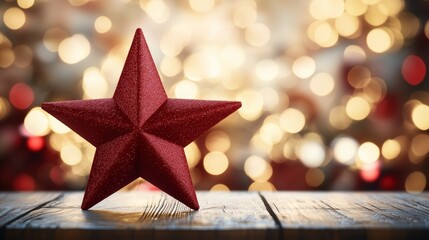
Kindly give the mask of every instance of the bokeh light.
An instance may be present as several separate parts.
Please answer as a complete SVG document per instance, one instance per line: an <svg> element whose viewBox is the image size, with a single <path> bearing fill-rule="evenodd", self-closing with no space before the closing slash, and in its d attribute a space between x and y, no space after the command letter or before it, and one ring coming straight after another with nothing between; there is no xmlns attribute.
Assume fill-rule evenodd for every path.
<svg viewBox="0 0 429 240"><path fill-rule="evenodd" d="M351 137L341 136L342 137L338 137L332 142L333 150L333 155L336 160L341 163L346 165L350 165L354 163L355 162L358 151L359 145L357 141Z"/></svg>
<svg viewBox="0 0 429 240"><path fill-rule="evenodd" d="M217 191L242 190L266 191L273 190L380 190L418 192L427 190L428 162L429 98L427 68L429 36L429 23L425 14L428 7L426 1L349 0L263 1L248 0L232 1L198 0L173 1L169 0L103 1L78 0L54 1L17 0L1 2L0 48L0 156L7 181L0 181L0 190L79 190L84 188L96 149L65 125L38 107L44 101L110 98L114 93L136 28L142 28L167 94L171 98L241 101L243 107L184 148L195 189ZM149 189L144 182L124 189Z"/></svg>
<svg viewBox="0 0 429 240"><path fill-rule="evenodd" d="M6 10L3 15L3 20L5 25L9 28L13 30L16 30L20 28L24 25L26 21L26 17L25 13L21 9L14 7L13 7Z"/></svg>
<svg viewBox="0 0 429 240"><path fill-rule="evenodd" d="M70 64L74 64L79 62L86 58L89 54L91 49L90 44L86 37L85 36L80 34L77 34L63 40L60 44L58 48L58 53L60 58L66 63Z"/></svg>
<svg viewBox="0 0 429 240"><path fill-rule="evenodd" d="M390 160L395 159L400 153L401 151L401 147L400 142L394 139L388 139L383 143L381 151L383 156L385 159Z"/></svg>
<svg viewBox="0 0 429 240"><path fill-rule="evenodd" d="M427 182L426 177L423 173L419 171L415 171L415 172L410 173L407 177L405 181L405 189L407 192L416 193L420 193L425 189Z"/></svg>
<svg viewBox="0 0 429 240"><path fill-rule="evenodd" d="M95 20L94 25L95 30L100 33L104 33L108 32L111 28L112 27L112 23L110 19L108 17L104 16L100 16Z"/></svg>
<svg viewBox="0 0 429 240"><path fill-rule="evenodd" d="M214 175L219 175L225 172L227 169L229 165L229 161L227 157L224 153L215 151L211 152L209 152L204 158L203 162L204 168L209 174Z"/></svg>
<svg viewBox="0 0 429 240"><path fill-rule="evenodd" d="M310 84L310 88L313 93L319 96L325 96L329 94L333 91L335 84L333 77L330 74L326 73L319 73L314 75L311 79Z"/></svg>
<svg viewBox="0 0 429 240"><path fill-rule="evenodd" d="M371 107L369 103L363 98L359 96L355 96L355 97L350 98L348 102L347 101L346 109L347 115L354 120L358 121L361 120L365 119L369 114L371 110Z"/></svg>
<svg viewBox="0 0 429 240"><path fill-rule="evenodd" d="M271 177L273 172L271 165L268 163L263 159L257 156L249 156L251 157L247 158L244 164L244 170L247 176L248 176L253 180L259 182L264 182L268 181Z"/></svg>
<svg viewBox="0 0 429 240"><path fill-rule="evenodd" d="M377 161L380 155L380 151L376 144L375 144L371 142L365 142L359 146L358 153L359 160L365 164L369 164L373 163Z"/></svg>
<svg viewBox="0 0 429 240"><path fill-rule="evenodd" d="M304 114L300 111L296 109L292 108L287 108L280 116L280 125L283 129L285 131L289 133L297 133L301 131L304 128L306 119L305 118Z"/></svg>
<svg viewBox="0 0 429 240"><path fill-rule="evenodd" d="M315 62L311 57L305 56L301 56L294 61L292 68L293 73L298 77L301 78L307 78L314 74L315 70L316 67Z"/></svg>
<svg viewBox="0 0 429 240"><path fill-rule="evenodd" d="M50 130L49 125L48 115L39 107L35 107L29 111L24 120L24 126L27 132L32 136L44 136L48 134Z"/></svg>
<svg viewBox="0 0 429 240"><path fill-rule="evenodd" d="M418 129L423 130L428 130L429 128L429 117L428 119L429 113L429 106L423 104L419 104L413 108L411 117L413 122Z"/></svg>
<svg viewBox="0 0 429 240"><path fill-rule="evenodd" d="M426 73L426 66L424 61L418 56L414 55L409 55L404 61L402 65L402 74L405 80L410 84L415 86L421 83L425 77Z"/></svg>
<svg viewBox="0 0 429 240"><path fill-rule="evenodd" d="M22 83L18 83L13 86L9 92L9 100L12 105L16 108L22 110L23 110L29 107L33 102L34 98L34 94L32 88L27 85L28 84Z"/></svg>

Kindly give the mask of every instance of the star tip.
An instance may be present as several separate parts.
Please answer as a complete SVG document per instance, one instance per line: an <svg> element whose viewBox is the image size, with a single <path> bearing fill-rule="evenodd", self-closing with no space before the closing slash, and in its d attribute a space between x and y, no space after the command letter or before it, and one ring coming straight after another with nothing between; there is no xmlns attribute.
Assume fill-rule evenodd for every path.
<svg viewBox="0 0 429 240"><path fill-rule="evenodd" d="M191 207L191 209L196 210L194 211L198 211L200 208L200 207L198 203L197 204Z"/></svg>
<svg viewBox="0 0 429 240"><path fill-rule="evenodd" d="M51 105L52 107L52 103L48 102L44 102L41 104L41 108L46 111L48 110Z"/></svg>

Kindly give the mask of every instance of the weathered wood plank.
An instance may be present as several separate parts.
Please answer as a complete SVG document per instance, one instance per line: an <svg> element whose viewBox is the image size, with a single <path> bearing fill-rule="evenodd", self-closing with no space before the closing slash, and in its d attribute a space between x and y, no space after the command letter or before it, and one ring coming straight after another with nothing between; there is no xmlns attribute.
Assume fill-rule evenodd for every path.
<svg viewBox="0 0 429 240"><path fill-rule="evenodd" d="M368 193L334 192L329 193L313 192L266 192L261 193L281 224L282 234L285 239L356 239L429 239L429 201L428 194L415 195L403 193Z"/></svg>
<svg viewBox="0 0 429 240"><path fill-rule="evenodd" d="M7 223L32 210L39 207L44 204L54 199L59 196L59 193L41 192L34 193L32 192L19 192L11 193L2 192L0 195L0 227L2 227Z"/></svg>
<svg viewBox="0 0 429 240"><path fill-rule="evenodd" d="M175 239L179 238L204 239L277 239L279 231L272 218L266 210L264 205L257 193L235 192L230 193L224 192L197 192L201 208L199 211L194 211L168 196L159 192L119 192L106 199L88 211L81 211L80 206L83 193L67 193L64 197L30 213L7 226L6 230L5 239L121 239L139 239L143 238L156 239Z"/></svg>

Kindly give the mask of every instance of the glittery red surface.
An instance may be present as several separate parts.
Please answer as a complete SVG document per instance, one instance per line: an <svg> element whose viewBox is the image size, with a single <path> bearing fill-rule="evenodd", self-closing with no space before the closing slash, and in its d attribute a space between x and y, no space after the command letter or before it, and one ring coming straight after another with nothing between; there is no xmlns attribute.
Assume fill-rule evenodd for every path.
<svg viewBox="0 0 429 240"><path fill-rule="evenodd" d="M198 210L199 206L191 179L183 148L204 132L235 111L241 106L241 102L192 100L180 99L169 99L166 95L141 29L137 29L113 98L107 99L83 100L43 103L42 108L64 123L96 147L96 151L81 208L85 210L90 208L137 178L142 177L160 189L193 209Z"/></svg>

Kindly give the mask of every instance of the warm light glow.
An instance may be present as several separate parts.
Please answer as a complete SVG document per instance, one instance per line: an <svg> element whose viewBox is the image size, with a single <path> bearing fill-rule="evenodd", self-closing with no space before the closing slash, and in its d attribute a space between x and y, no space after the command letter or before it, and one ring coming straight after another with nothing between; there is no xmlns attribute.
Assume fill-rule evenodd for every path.
<svg viewBox="0 0 429 240"><path fill-rule="evenodd" d="M107 96L108 88L108 84L106 80L98 68L94 67L89 67L91 68L86 69L83 75L82 86L82 88L86 96L85 98L95 99L108 97Z"/></svg>
<svg viewBox="0 0 429 240"><path fill-rule="evenodd" d="M63 162L68 165L72 166L76 165L81 162L82 158L82 153L80 149L76 146L71 144L66 144L68 145L65 145L61 148L60 155Z"/></svg>
<svg viewBox="0 0 429 240"><path fill-rule="evenodd" d="M353 67L349 70L347 77L347 79L350 85L355 88L360 89L365 87L370 83L371 79L371 73L368 68L361 66L358 65Z"/></svg>
<svg viewBox="0 0 429 240"><path fill-rule="evenodd" d="M45 32L43 39L43 43L46 48L50 51L53 52L57 52L60 44L64 39L68 37L67 32L66 33L63 29L57 28L51 28Z"/></svg>
<svg viewBox="0 0 429 240"><path fill-rule="evenodd" d="M86 58L89 54L91 50L91 47L89 42L85 36L80 34L77 34L63 40L60 44L58 48L58 53L62 61L69 64L74 64L79 62Z"/></svg>
<svg viewBox="0 0 429 240"><path fill-rule="evenodd" d="M345 9L348 14L355 16L359 16L363 14L367 11L367 4L363 1L365 0L346 0L345 3Z"/></svg>
<svg viewBox="0 0 429 240"><path fill-rule="evenodd" d="M229 187L223 184L216 184L209 190L212 191L230 191L230 189L228 188Z"/></svg>
<svg viewBox="0 0 429 240"><path fill-rule="evenodd" d="M10 110L10 106L8 104L7 100L4 98L0 96L0 120L4 118L9 112Z"/></svg>
<svg viewBox="0 0 429 240"><path fill-rule="evenodd" d="M368 33L366 41L369 48L371 50L376 53L381 53L387 51L393 45L393 41L391 36L385 28L376 28L374 29L373 29Z"/></svg>
<svg viewBox="0 0 429 240"><path fill-rule="evenodd" d="M342 36L347 37L351 37L357 33L360 28L360 23L358 18L352 15L346 14L348 13L343 13L341 16L335 19L335 27L338 33Z"/></svg>
<svg viewBox="0 0 429 240"><path fill-rule="evenodd" d="M148 1L140 1L140 6L152 20L156 23L163 23L167 21L169 19L170 15L170 10L163 0L150 0Z"/></svg>
<svg viewBox="0 0 429 240"><path fill-rule="evenodd" d="M377 161L380 155L380 151L378 147L374 143L370 142L365 142L359 147L358 151L358 155L359 159L362 163L367 164L373 163Z"/></svg>
<svg viewBox="0 0 429 240"><path fill-rule="evenodd" d="M279 68L278 64L274 61L269 59L265 59L267 60L262 60L257 63L255 71L256 71L256 76L260 79L264 81L269 81L273 80L277 76L279 72Z"/></svg>
<svg viewBox="0 0 429 240"><path fill-rule="evenodd" d="M333 77L330 74L326 73L319 73L315 75L311 78L310 84L310 88L313 93L319 96L325 96L329 94L333 91L335 84Z"/></svg>
<svg viewBox="0 0 429 240"><path fill-rule="evenodd" d="M49 123L48 116L40 107L36 107L32 109L31 109L24 119L24 126L26 131L32 136L44 136L48 134L50 129L49 127Z"/></svg>
<svg viewBox="0 0 429 240"><path fill-rule="evenodd" d="M246 28L255 22L257 18L257 14L256 10L252 7L245 5L243 6L238 7L234 13L233 18L234 24L238 27L242 28Z"/></svg>
<svg viewBox="0 0 429 240"><path fill-rule="evenodd" d="M192 10L193 10L200 13L206 13L210 12L213 8L215 4L215 1L213 0L189 0L189 4Z"/></svg>
<svg viewBox="0 0 429 240"><path fill-rule="evenodd" d="M346 108L343 106L336 106L330 111L329 118L329 123L335 128L341 130L345 129L349 127L352 121L352 119L348 116L346 112Z"/></svg>
<svg viewBox="0 0 429 240"><path fill-rule="evenodd" d="M314 74L316 66L315 62L311 57L305 56L301 56L294 61L292 68L293 73L298 77L304 79L309 77Z"/></svg>
<svg viewBox="0 0 429 240"><path fill-rule="evenodd" d="M417 171L410 173L407 177L405 183L405 190L410 193L419 193L423 192L426 186L426 181L427 183L426 177L423 173L419 171Z"/></svg>
<svg viewBox="0 0 429 240"><path fill-rule="evenodd" d="M272 169L271 165L263 159L257 156L249 156L251 157L247 158L244 164L244 170L247 176L251 177L254 181L263 182L264 182L271 178L273 170Z"/></svg>
<svg viewBox="0 0 429 240"><path fill-rule="evenodd" d="M282 130L278 124L270 122L266 122L268 123L264 123L260 130L260 135L263 141L268 144L271 145L273 145L277 143L282 139L283 135Z"/></svg>
<svg viewBox="0 0 429 240"><path fill-rule="evenodd" d="M320 46L326 48L331 47L337 43L338 39L338 34L337 32L329 23L325 22L316 22L310 26L308 30L308 34L310 38L310 39Z"/></svg>
<svg viewBox="0 0 429 240"><path fill-rule="evenodd" d="M13 48L14 54L16 57L14 64L18 67L23 68L29 67L31 65L33 57L33 52L31 48L26 45L18 45Z"/></svg>
<svg viewBox="0 0 429 240"><path fill-rule="evenodd" d="M191 80L198 81L205 80L216 77L220 74L220 64L219 60L214 53L208 52L210 51L205 52L196 52L191 55L187 57L184 63L184 72L185 76Z"/></svg>
<svg viewBox="0 0 429 240"><path fill-rule="evenodd" d="M9 67L14 63L15 59L15 55L13 51L9 48L5 47L1 47L0 50L0 67L3 68L7 68Z"/></svg>
<svg viewBox="0 0 429 240"><path fill-rule="evenodd" d="M251 121L255 120L261 115L263 107L263 100L262 96L258 92L251 90L245 90L241 92L240 92L236 98L236 100L242 102L242 106L238 111L240 115L240 116L249 121Z"/></svg>
<svg viewBox="0 0 429 240"><path fill-rule="evenodd" d="M99 33L104 33L108 32L111 28L112 27L112 23L110 19L108 17L104 16L100 16L95 20L94 25L95 30Z"/></svg>
<svg viewBox="0 0 429 240"><path fill-rule="evenodd" d="M180 73L182 65L181 67L181 64L180 59L179 59L176 57L164 57L162 61L160 66L160 70L163 75L168 77L172 77L175 76Z"/></svg>
<svg viewBox="0 0 429 240"><path fill-rule="evenodd" d="M276 190L273 184L269 182L253 182L249 187L248 191L274 191Z"/></svg>
<svg viewBox="0 0 429 240"><path fill-rule="evenodd" d="M319 20L323 20L331 18L335 18L340 16L343 13L345 5L343 0L314 0L310 2L309 10L312 17Z"/></svg>
<svg viewBox="0 0 429 240"><path fill-rule="evenodd" d="M215 130L215 131L210 132L206 138L205 142L206 148L210 151L214 151L225 152L229 149L231 145L231 141L228 135L224 132L219 130Z"/></svg>
<svg viewBox="0 0 429 240"><path fill-rule="evenodd" d="M50 128L53 132L60 134L65 134L71 131L72 130L54 117L50 115L48 115L49 122Z"/></svg>
<svg viewBox="0 0 429 240"><path fill-rule="evenodd" d="M300 111L296 109L292 108L287 108L280 116L279 123L283 130L289 133L297 133L301 131L304 128L306 121L304 114Z"/></svg>
<svg viewBox="0 0 429 240"><path fill-rule="evenodd" d="M264 105L264 109L268 111L274 111L279 105L280 98L279 94L276 89L269 87L265 88L264 88L259 91L263 98ZM283 95L282 103L287 103L288 99L286 95L286 97Z"/></svg>
<svg viewBox="0 0 429 240"><path fill-rule="evenodd" d="M263 24L259 23L257 23L250 25L245 31L245 40L251 45L256 47L260 47L265 45L269 42L270 38L270 31L268 27Z"/></svg>
<svg viewBox="0 0 429 240"><path fill-rule="evenodd" d="M427 21L425 25L424 31L425 33L426 38L428 38L429 40L429 21Z"/></svg>
<svg viewBox="0 0 429 240"><path fill-rule="evenodd" d="M379 5L375 6L370 6L364 16L366 22L373 26L379 26L386 22L386 21L388 18L388 12L387 8L383 5Z"/></svg>
<svg viewBox="0 0 429 240"><path fill-rule="evenodd" d="M422 104L418 104L418 105L414 107L412 111L411 118L414 124L418 129L423 130L428 130L429 128L429 106Z"/></svg>
<svg viewBox="0 0 429 240"><path fill-rule="evenodd" d="M35 1L36 0L17 0L17 2L19 6L20 7L24 9L27 9L33 6Z"/></svg>
<svg viewBox="0 0 429 240"><path fill-rule="evenodd" d="M349 61L352 62L361 62L365 61L366 57L366 53L365 52L360 46L354 45L349 45L344 51L344 58Z"/></svg>
<svg viewBox="0 0 429 240"><path fill-rule="evenodd" d="M244 63L245 59L245 56L243 50L240 46L232 45L228 45L221 49L221 51L219 57L223 66L228 69L233 69L241 67Z"/></svg>
<svg viewBox="0 0 429 240"><path fill-rule="evenodd" d="M415 136L411 142L411 151L414 155L418 157L422 157L428 154L429 150L428 146L429 142L429 135L425 134L417 134L419 135Z"/></svg>
<svg viewBox="0 0 429 240"><path fill-rule="evenodd" d="M3 15L3 20L6 26L11 29L14 30L16 30L20 28L25 24L26 20L26 16L24 12L20 9L15 7L13 7L6 10Z"/></svg>
<svg viewBox="0 0 429 240"><path fill-rule="evenodd" d="M174 92L175 97L178 98L193 99L197 98L198 94L198 89L197 85L193 82L188 80L182 80L175 85Z"/></svg>
<svg viewBox="0 0 429 240"><path fill-rule="evenodd" d="M399 142L397 140L393 139L389 139L384 142L384 143L381 150L382 154L385 159L390 160L394 159L400 154L401 150L401 146Z"/></svg>
<svg viewBox="0 0 429 240"><path fill-rule="evenodd" d="M324 160L326 155L324 147L319 142L313 141L306 141L300 145L298 149L298 156L304 165L310 168L315 168L321 166Z"/></svg>
<svg viewBox="0 0 429 240"><path fill-rule="evenodd" d="M310 168L312 169L308 169L305 175L305 179L307 184L311 187L317 187L321 185L324 182L325 178L324 172L317 168Z"/></svg>
<svg viewBox="0 0 429 240"><path fill-rule="evenodd" d="M201 153L196 143L194 142L192 142L184 148L185 154L188 164L189 168L194 168L199 162L201 158Z"/></svg>
<svg viewBox="0 0 429 240"><path fill-rule="evenodd" d="M380 101L385 97L387 90L386 81L380 78L372 77L374 78L371 78L368 84L368 85L363 88L363 94L366 98L365 99L370 103L376 103Z"/></svg>
<svg viewBox="0 0 429 240"><path fill-rule="evenodd" d="M215 151L213 152L209 152L204 158L203 162L204 168L209 174L214 175L219 175L225 172L229 166L229 162L227 157L224 153Z"/></svg>
<svg viewBox="0 0 429 240"><path fill-rule="evenodd" d="M91 0L68 0L71 5L74 6L79 7L77 6L82 6L89 2Z"/></svg>
<svg viewBox="0 0 429 240"><path fill-rule="evenodd" d="M333 151L334 158L339 162L346 165L350 165L354 163L356 159L356 157L358 150L359 145L357 141L354 139L350 137L336 137L332 143Z"/></svg>
<svg viewBox="0 0 429 240"><path fill-rule="evenodd" d="M357 96L350 98L348 102L347 101L346 109L347 115L354 120L359 121L365 119L369 114L371 110L371 106L370 105L364 98Z"/></svg>
<svg viewBox="0 0 429 240"><path fill-rule="evenodd" d="M187 29L183 29L183 27L178 25L176 25L171 28L168 32L164 34L161 40L160 45L161 51L167 56L171 57L175 57L181 53L184 47L185 47L189 40L189 34Z"/></svg>

